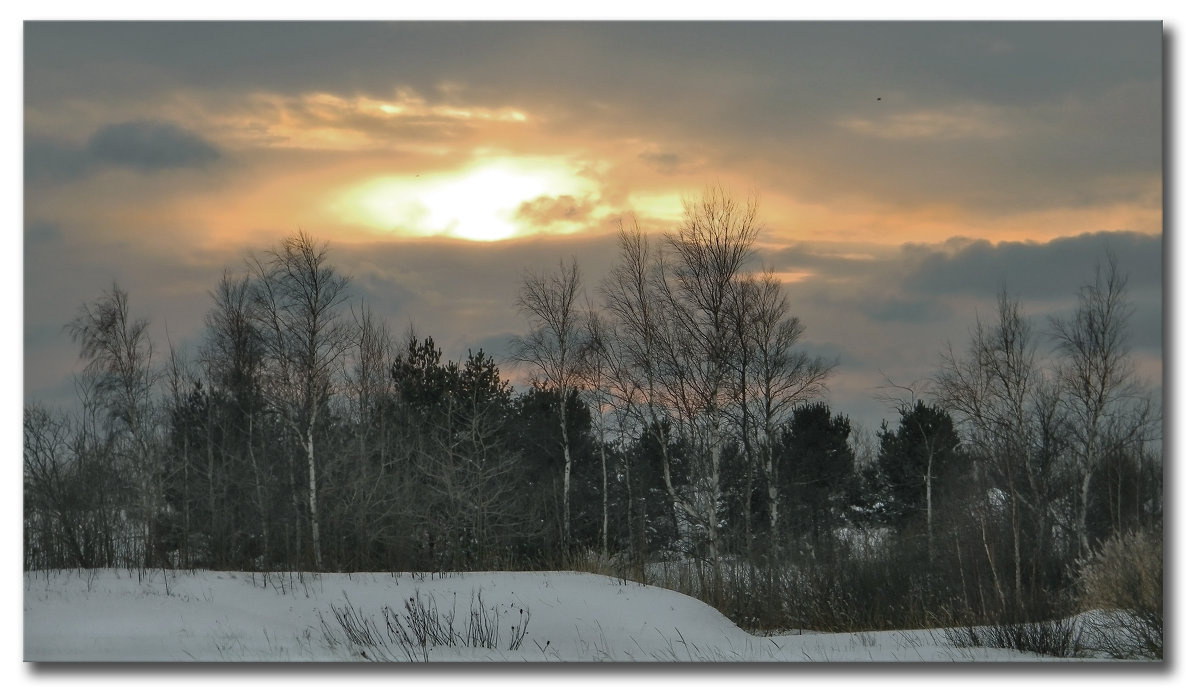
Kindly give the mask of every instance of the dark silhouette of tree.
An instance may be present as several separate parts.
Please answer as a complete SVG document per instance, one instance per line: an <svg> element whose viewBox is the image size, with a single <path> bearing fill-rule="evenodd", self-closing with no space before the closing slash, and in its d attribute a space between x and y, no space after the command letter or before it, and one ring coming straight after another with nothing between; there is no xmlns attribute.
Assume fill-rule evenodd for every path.
<svg viewBox="0 0 1200 697"><path fill-rule="evenodd" d="M951 480L964 472L965 458L958 451L960 440L952 419L944 408L917 399L912 406L900 406L900 422L895 431L889 429L885 423L879 433L880 445L877 466L890 486L893 498L889 517L894 524L903 525L917 519L923 519L927 540L932 540L934 529L933 520L941 492L946 491Z"/></svg>
<svg viewBox="0 0 1200 697"><path fill-rule="evenodd" d="M826 540L849 504L854 472L854 456L849 443L851 425L848 417L841 414L833 416L827 404L818 401L794 408L782 434L779 458L781 497L789 511L793 528L807 529L810 545L818 552L826 547Z"/></svg>

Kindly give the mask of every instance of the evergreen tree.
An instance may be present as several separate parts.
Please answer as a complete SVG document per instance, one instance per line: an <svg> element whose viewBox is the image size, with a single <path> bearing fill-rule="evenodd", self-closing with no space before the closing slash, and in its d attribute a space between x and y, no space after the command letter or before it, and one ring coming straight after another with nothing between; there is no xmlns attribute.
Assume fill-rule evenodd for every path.
<svg viewBox="0 0 1200 697"><path fill-rule="evenodd" d="M891 507L887 517L892 524L903 525L924 516L928 535L932 533L932 519L942 492L946 491L951 479L961 474L966 459L959 452L960 440L952 420L946 410L918 399L913 405L901 407L899 427L893 432L884 423L879 434L880 448L877 466L890 487L892 495Z"/></svg>
<svg viewBox="0 0 1200 697"><path fill-rule="evenodd" d="M833 416L827 404L814 401L795 408L783 431L781 443L781 497L790 504L786 508L793 511L789 529L806 528L813 549L823 549L829 534L848 506L854 470L854 457L849 441L851 422L845 414Z"/></svg>

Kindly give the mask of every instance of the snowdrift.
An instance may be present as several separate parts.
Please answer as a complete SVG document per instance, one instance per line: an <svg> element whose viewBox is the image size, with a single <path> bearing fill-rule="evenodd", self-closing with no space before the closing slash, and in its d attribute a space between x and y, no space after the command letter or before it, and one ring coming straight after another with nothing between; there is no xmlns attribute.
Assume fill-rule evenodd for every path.
<svg viewBox="0 0 1200 697"><path fill-rule="evenodd" d="M1038 655L993 649L968 649L950 646L941 631L822 634L808 632L767 637L749 635L707 604L676 592L599 575L570 572L516 572L440 574L291 574L215 571L175 572L112 570L27 571L24 578L24 657L26 661L334 661L411 660L492 662L697 661L1021 661L1046 660ZM445 640L437 643L422 622L438 624ZM491 633L491 647L478 637Z"/></svg>

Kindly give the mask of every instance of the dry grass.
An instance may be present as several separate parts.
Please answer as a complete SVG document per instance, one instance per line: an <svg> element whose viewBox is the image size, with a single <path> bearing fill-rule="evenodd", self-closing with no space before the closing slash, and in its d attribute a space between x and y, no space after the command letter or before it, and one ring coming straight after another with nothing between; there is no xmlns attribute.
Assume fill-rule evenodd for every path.
<svg viewBox="0 0 1200 697"><path fill-rule="evenodd" d="M1109 539L1098 552L1081 566L1079 580L1080 610L1105 610L1095 627L1100 649L1117 658L1163 658L1163 550L1161 530L1155 529L1122 534Z"/></svg>

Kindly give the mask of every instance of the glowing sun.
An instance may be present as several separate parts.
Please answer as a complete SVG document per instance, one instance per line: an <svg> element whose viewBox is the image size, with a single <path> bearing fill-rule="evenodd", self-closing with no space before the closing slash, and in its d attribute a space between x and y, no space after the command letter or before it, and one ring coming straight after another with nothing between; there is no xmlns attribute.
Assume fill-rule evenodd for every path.
<svg viewBox="0 0 1200 697"><path fill-rule="evenodd" d="M380 176L346 190L336 198L333 208L339 216L375 228L402 234L430 236L442 235L478 241L496 241L523 235L522 225L516 214L522 203L543 197L574 196L586 195L591 186L566 163L550 159L524 158L500 158L476 162L458 172Z"/></svg>

